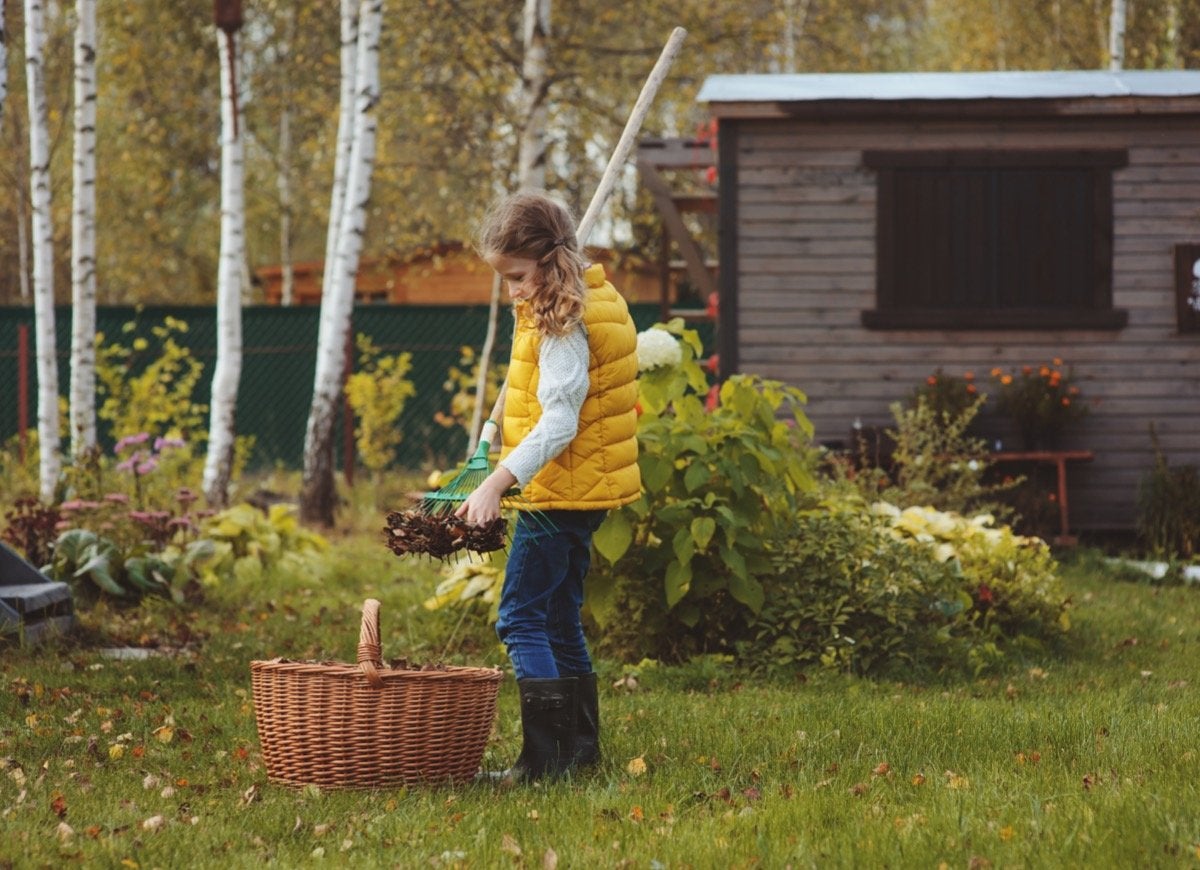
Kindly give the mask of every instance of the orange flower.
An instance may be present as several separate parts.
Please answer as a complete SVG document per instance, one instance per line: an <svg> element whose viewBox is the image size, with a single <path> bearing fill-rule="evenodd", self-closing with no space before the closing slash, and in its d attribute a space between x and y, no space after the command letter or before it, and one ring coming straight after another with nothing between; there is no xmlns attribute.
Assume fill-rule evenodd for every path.
<svg viewBox="0 0 1200 870"><path fill-rule="evenodd" d="M1005 375L1001 376L1001 383L1005 385L1010 385L1013 381L1012 375Z"/></svg>
<svg viewBox="0 0 1200 870"><path fill-rule="evenodd" d="M1072 386L1068 388L1069 394L1074 395L1078 395L1080 391L1078 387Z"/></svg>
<svg viewBox="0 0 1200 870"><path fill-rule="evenodd" d="M967 384L966 390L968 393L973 395L977 393L977 387L973 384Z"/></svg>
<svg viewBox="0 0 1200 870"><path fill-rule="evenodd" d="M1055 357L1052 361L1053 365L1058 366L1062 366L1063 362L1061 358Z"/></svg>
<svg viewBox="0 0 1200 870"><path fill-rule="evenodd" d="M1050 374L1050 369L1046 366L1041 366L1039 370L1040 376L1044 377L1048 377Z"/></svg>
<svg viewBox="0 0 1200 870"><path fill-rule="evenodd" d="M975 375L972 371L967 371L964 375L964 379L969 381L974 379Z"/></svg>
<svg viewBox="0 0 1200 870"><path fill-rule="evenodd" d="M926 383L931 386L935 386L937 384L937 380L936 376L931 375L926 378Z"/></svg>
<svg viewBox="0 0 1200 870"><path fill-rule="evenodd" d="M1066 407L1070 406L1071 402L1069 397L1064 396L1061 401L1062 405Z"/></svg>
<svg viewBox="0 0 1200 870"><path fill-rule="evenodd" d="M999 377L1002 373L1002 369L998 367L994 367L990 373L993 377Z"/></svg>

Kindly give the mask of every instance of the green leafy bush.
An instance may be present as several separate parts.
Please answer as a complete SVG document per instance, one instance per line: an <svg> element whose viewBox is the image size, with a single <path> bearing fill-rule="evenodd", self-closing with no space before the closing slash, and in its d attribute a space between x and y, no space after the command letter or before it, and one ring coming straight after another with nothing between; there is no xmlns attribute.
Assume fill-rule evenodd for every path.
<svg viewBox="0 0 1200 870"><path fill-rule="evenodd" d="M815 664L862 673L887 673L898 668L932 670L967 669L978 673L1004 659L1011 651L1042 645L1061 636L1068 629L1067 602L1047 546L1038 539L1020 538L985 515L969 518L915 506L904 510L881 502L868 509L854 501L833 497L797 518L796 535L782 558L785 566L767 588L767 602L753 625L753 638L740 649L744 663L767 669Z"/></svg>
<svg viewBox="0 0 1200 870"><path fill-rule="evenodd" d="M893 402L891 409L896 426L887 432L894 445L889 468L884 468L863 463L849 474L839 466L840 476L869 502L880 499L903 506L926 505L962 513L988 512L1006 518L1011 511L1000 500L1000 495L1020 482L1016 480L998 483L990 482L989 471L993 464L985 441L970 435L968 431L985 401L984 396L977 397L958 414L940 410L925 395L918 395L909 407Z"/></svg>
<svg viewBox="0 0 1200 870"><path fill-rule="evenodd" d="M752 640L741 647L740 659L755 668L772 669L816 665L870 674L903 665L941 666L960 659L969 646L971 599L963 594L953 563L939 561L928 548L916 547L888 533L885 524L859 507L833 501L797 515L794 535L781 557L782 571L767 583L767 602L752 625Z"/></svg>
<svg viewBox="0 0 1200 870"><path fill-rule="evenodd" d="M763 580L777 570L773 557L814 485L811 425L800 408L806 397L797 389L756 377L740 375L728 378L711 401L706 377L697 360L702 348L698 336L677 320L654 328L679 339L679 364L663 364L642 372L639 382L641 415L638 431L643 492L637 501L610 514L593 539L600 557L587 586L589 612L611 638L618 622L633 646L619 652L624 657L669 656L730 642L764 603ZM658 627L653 636L645 630L651 623Z"/></svg>
<svg viewBox="0 0 1200 870"><path fill-rule="evenodd" d="M934 373L926 378L925 382L915 389L910 404L915 406L918 402L922 402L935 413L949 420L963 417L970 408L975 407L975 414L986 400L986 396L980 394L975 383L974 373L969 371L960 376L946 374L939 367Z"/></svg>
<svg viewBox="0 0 1200 870"><path fill-rule="evenodd" d="M206 556L204 542L194 542L180 549L178 554L157 554L149 542L141 542L126 550L110 538L82 528L65 531L55 542L51 563L43 570L53 578L69 583L74 591L87 601L102 595L133 602L145 595L161 595L180 603L184 600L195 563Z"/></svg>

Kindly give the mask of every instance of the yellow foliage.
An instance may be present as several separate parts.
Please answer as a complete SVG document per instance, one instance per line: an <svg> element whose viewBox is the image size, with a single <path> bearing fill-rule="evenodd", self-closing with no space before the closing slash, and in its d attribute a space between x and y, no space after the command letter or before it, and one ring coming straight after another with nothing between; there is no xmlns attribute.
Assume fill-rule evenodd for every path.
<svg viewBox="0 0 1200 870"><path fill-rule="evenodd" d="M406 377L411 368L411 354L407 352L390 356L379 356L379 350L366 335L359 334L356 338L361 369L348 377L345 389L347 400L357 419L355 431L357 451L364 465L374 472L382 471L394 460L396 449L404 436L397 423L407 401L416 392L413 383Z"/></svg>

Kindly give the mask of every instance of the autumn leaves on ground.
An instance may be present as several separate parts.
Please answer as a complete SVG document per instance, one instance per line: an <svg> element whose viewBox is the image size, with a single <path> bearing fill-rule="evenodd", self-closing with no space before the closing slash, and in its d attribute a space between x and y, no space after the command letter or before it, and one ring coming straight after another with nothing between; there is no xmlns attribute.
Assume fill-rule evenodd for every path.
<svg viewBox="0 0 1200 870"><path fill-rule="evenodd" d="M1082 559L1066 571L1076 627L1068 655L1030 659L987 679L932 683L873 682L815 672L802 680L773 681L736 671L720 658L700 658L685 667L601 665L605 760L597 772L575 781L505 791L473 784L367 792L327 792L276 787L266 782L249 695L249 660L274 656L352 661L363 595L382 599L384 654L424 661L500 662L502 654L481 624L454 632L457 615L420 606L438 581L434 569L399 561L362 537L337 543L322 572L299 585L274 578L253 588L219 589L205 607L186 613L155 599L129 611L91 610L77 638L31 650L5 649L0 661L0 866L61 865L148 867L296 865L325 862L369 866L717 867L736 866L1193 866L1200 858L1200 750L1195 739L1200 710L1194 673L1200 606L1193 587L1158 587L1105 577L1098 561ZM515 688L507 679L485 765L499 767L512 759L520 744ZM108 651L128 645L158 645L161 655L125 660Z"/></svg>

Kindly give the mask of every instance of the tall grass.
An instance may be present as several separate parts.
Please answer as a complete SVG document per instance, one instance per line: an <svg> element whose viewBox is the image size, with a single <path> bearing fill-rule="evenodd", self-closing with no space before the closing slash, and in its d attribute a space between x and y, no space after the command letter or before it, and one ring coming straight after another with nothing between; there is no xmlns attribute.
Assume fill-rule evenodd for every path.
<svg viewBox="0 0 1200 870"><path fill-rule="evenodd" d="M250 705L248 661L265 656L353 660L361 599L371 595L382 600L385 653L427 662L440 657L458 616L421 608L437 579L432 566L396 560L368 535L336 546L322 578L302 584L275 575L257 589L218 589L199 611L184 614L167 605L88 613L84 639L0 654L0 866L37 867L73 862L102 867L287 867L323 863L354 866L779 867L1195 866L1200 857L1200 713L1195 662L1200 634L1200 589L1115 583L1088 561L1068 569L1074 624L1070 649L1054 658L1031 659L988 679L880 683L820 672L786 680L758 681L713 658L677 668L600 662L605 759L598 771L574 780L502 791L487 785L345 793L286 789L266 784ZM502 688L500 717L484 762L492 768L508 764L520 746L515 687L509 678ZM453 644L450 659L501 664L503 654L486 628L471 628ZM174 648L171 654L134 662L105 658L100 647L149 640Z"/></svg>

